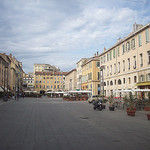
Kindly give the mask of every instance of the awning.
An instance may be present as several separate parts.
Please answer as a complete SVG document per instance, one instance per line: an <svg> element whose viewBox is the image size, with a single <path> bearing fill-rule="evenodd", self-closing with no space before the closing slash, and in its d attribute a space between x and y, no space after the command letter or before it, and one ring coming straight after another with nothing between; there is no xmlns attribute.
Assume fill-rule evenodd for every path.
<svg viewBox="0 0 150 150"><path fill-rule="evenodd" d="M68 91L68 93L92 93L92 91L82 90L80 91Z"/></svg>
<svg viewBox="0 0 150 150"><path fill-rule="evenodd" d="M67 92L59 91L54 93L58 94L65 94Z"/></svg>
<svg viewBox="0 0 150 150"><path fill-rule="evenodd" d="M137 86L143 86L150 85L150 82L140 82L135 85Z"/></svg>
<svg viewBox="0 0 150 150"><path fill-rule="evenodd" d="M113 91L117 93L122 92L132 92L134 90L130 90L126 89L128 90L115 90Z"/></svg>
<svg viewBox="0 0 150 150"><path fill-rule="evenodd" d="M150 92L150 89L133 89L134 92Z"/></svg>

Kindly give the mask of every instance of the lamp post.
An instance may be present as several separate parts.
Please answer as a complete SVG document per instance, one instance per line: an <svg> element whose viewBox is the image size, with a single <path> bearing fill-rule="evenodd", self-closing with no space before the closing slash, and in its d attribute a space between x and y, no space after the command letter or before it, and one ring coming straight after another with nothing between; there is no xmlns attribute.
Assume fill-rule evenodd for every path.
<svg viewBox="0 0 150 150"><path fill-rule="evenodd" d="M4 74L4 88L3 101L7 101L8 99L8 67L9 65L6 61L5 65ZM6 86L5 85L5 81L7 84L7 95L6 93L6 89L5 91ZM7 69L7 83L6 80L6 67Z"/></svg>

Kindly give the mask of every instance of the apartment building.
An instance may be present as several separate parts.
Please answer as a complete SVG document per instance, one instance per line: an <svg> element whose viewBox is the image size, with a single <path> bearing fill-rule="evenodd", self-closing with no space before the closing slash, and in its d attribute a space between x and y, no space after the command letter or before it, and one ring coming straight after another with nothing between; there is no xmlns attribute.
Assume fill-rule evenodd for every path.
<svg viewBox="0 0 150 150"><path fill-rule="evenodd" d="M56 72L52 71L50 72L35 72L34 82L35 90L36 91L39 93L43 94L44 93L47 91L63 91L64 89L64 77L66 74L66 72Z"/></svg>
<svg viewBox="0 0 150 150"><path fill-rule="evenodd" d="M11 82L10 77L10 70L11 72L10 65L11 61L7 55L5 54L0 53L0 85L1 89L0 87L1 92L3 92L5 88L6 91L8 89L9 91Z"/></svg>
<svg viewBox="0 0 150 150"><path fill-rule="evenodd" d="M24 73L23 78L23 86L24 90L27 90L34 91L34 73L30 72L27 74Z"/></svg>
<svg viewBox="0 0 150 150"><path fill-rule="evenodd" d="M48 72L53 71L60 72L60 69L56 67L49 64L34 64L34 74L37 70L37 72Z"/></svg>
<svg viewBox="0 0 150 150"><path fill-rule="evenodd" d="M115 45L108 49L108 50L104 49L104 51L100 56L100 64L101 68L103 65L104 87L104 92L107 97L111 94L112 94L116 96L122 96L126 93L120 93L114 92L118 90L143 89L150 89L150 23L144 26L140 25L139 25L135 23L133 26L133 32L123 39L119 39ZM101 75L102 77L102 72Z"/></svg>
<svg viewBox="0 0 150 150"><path fill-rule="evenodd" d="M88 58L82 58L81 60L76 63L77 77L77 89L80 90L81 90L82 78L82 65L90 59Z"/></svg>
<svg viewBox="0 0 150 150"><path fill-rule="evenodd" d="M18 93L19 91L22 92L23 78L23 74L22 63L18 61L15 57L10 54L11 55L7 55L4 53L0 53L0 88L1 86L3 90L5 86L6 91L8 88L8 91L14 94L16 94L16 90Z"/></svg>
<svg viewBox="0 0 150 150"><path fill-rule="evenodd" d="M99 81L100 77L100 71L99 66L100 68L99 56L97 52L97 56L95 53L95 56L91 58L82 65L82 89L84 90L88 90L92 91L92 95L99 95L100 93L100 79Z"/></svg>
<svg viewBox="0 0 150 150"><path fill-rule="evenodd" d="M72 90L76 90L77 88L77 73L76 69L74 69L72 70L65 75L65 90L67 91Z"/></svg>

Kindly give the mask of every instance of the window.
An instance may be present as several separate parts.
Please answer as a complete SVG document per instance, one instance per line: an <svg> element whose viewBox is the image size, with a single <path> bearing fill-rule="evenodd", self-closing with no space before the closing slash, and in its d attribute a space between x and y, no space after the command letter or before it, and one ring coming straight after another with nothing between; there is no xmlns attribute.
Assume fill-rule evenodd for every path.
<svg viewBox="0 0 150 150"><path fill-rule="evenodd" d="M46 82L49 83L49 81Z"/></svg>
<svg viewBox="0 0 150 150"><path fill-rule="evenodd" d="M141 52L140 57L140 67L144 66L143 65L143 54Z"/></svg>
<svg viewBox="0 0 150 150"><path fill-rule="evenodd" d="M51 86L47 86L48 90L50 87Z"/></svg>
<svg viewBox="0 0 150 150"><path fill-rule="evenodd" d="M149 42L149 30L147 28L146 33L146 43Z"/></svg>
<svg viewBox="0 0 150 150"><path fill-rule="evenodd" d="M137 76L134 76L134 83L138 82L137 81Z"/></svg>
<svg viewBox="0 0 150 150"><path fill-rule="evenodd" d="M107 53L107 61L109 61L109 53Z"/></svg>
<svg viewBox="0 0 150 150"><path fill-rule="evenodd" d="M118 58L120 55L120 50L118 46Z"/></svg>
<svg viewBox="0 0 150 150"><path fill-rule="evenodd" d="M54 85L54 90L56 87L56 85Z"/></svg>
<svg viewBox="0 0 150 150"><path fill-rule="evenodd" d="M114 64L114 74L116 74L116 64Z"/></svg>
<svg viewBox="0 0 150 150"><path fill-rule="evenodd" d="M97 76L98 74L97 80L100 80L100 72L98 72L98 73Z"/></svg>
<svg viewBox="0 0 150 150"><path fill-rule="evenodd" d="M133 62L134 60L133 65L134 63L133 68L136 69L136 56L133 56Z"/></svg>
<svg viewBox="0 0 150 150"><path fill-rule="evenodd" d="M113 58L115 58L115 49L113 49Z"/></svg>
<svg viewBox="0 0 150 150"><path fill-rule="evenodd" d="M139 46L143 45L142 44L141 34L139 34L138 37Z"/></svg>
<svg viewBox="0 0 150 150"><path fill-rule="evenodd" d="M130 70L130 58L128 58L128 70Z"/></svg>
<svg viewBox="0 0 150 150"><path fill-rule="evenodd" d="M150 64L150 51L147 51L148 57L148 64Z"/></svg>
<svg viewBox="0 0 150 150"><path fill-rule="evenodd" d="M123 84L125 84L125 78L123 78Z"/></svg>
<svg viewBox="0 0 150 150"><path fill-rule="evenodd" d="M134 49L135 47L135 39L132 39L131 42L131 49Z"/></svg>
<svg viewBox="0 0 150 150"><path fill-rule="evenodd" d="M114 81L114 82L116 86L116 78Z"/></svg>
<svg viewBox="0 0 150 150"><path fill-rule="evenodd" d="M150 81L150 73L148 74L147 75L147 81Z"/></svg>
<svg viewBox="0 0 150 150"><path fill-rule="evenodd" d="M88 80L92 80L92 73L88 73Z"/></svg>
<svg viewBox="0 0 150 150"><path fill-rule="evenodd" d="M143 82L144 80L144 75L140 75L139 78L139 82Z"/></svg>
<svg viewBox="0 0 150 150"><path fill-rule="evenodd" d="M125 71L125 60L123 60L123 71Z"/></svg>
<svg viewBox="0 0 150 150"><path fill-rule="evenodd" d="M45 81L42 82L45 83Z"/></svg>
<svg viewBox="0 0 150 150"><path fill-rule="evenodd" d="M45 79L45 77L42 78Z"/></svg>
<svg viewBox="0 0 150 150"><path fill-rule="evenodd" d="M121 80L119 78L118 83L118 85L121 85Z"/></svg>
<svg viewBox="0 0 150 150"><path fill-rule="evenodd" d="M106 55L104 55L104 64L106 61Z"/></svg>
<svg viewBox="0 0 150 150"><path fill-rule="evenodd" d="M35 82L38 83L38 81Z"/></svg>
<svg viewBox="0 0 150 150"><path fill-rule="evenodd" d="M46 78L49 79L49 77Z"/></svg>
<svg viewBox="0 0 150 150"><path fill-rule="evenodd" d="M125 48L123 43L122 45L122 54L126 53L125 52Z"/></svg>
<svg viewBox="0 0 150 150"><path fill-rule="evenodd" d="M126 44L126 50L129 51L130 49L130 44L129 40Z"/></svg>
<svg viewBox="0 0 150 150"><path fill-rule="evenodd" d="M107 86L109 86L109 81L107 81Z"/></svg>
<svg viewBox="0 0 150 150"><path fill-rule="evenodd" d="M130 77L128 78L129 84L131 84L131 78Z"/></svg>
<svg viewBox="0 0 150 150"><path fill-rule="evenodd" d="M57 85L57 88L59 88L59 85Z"/></svg>
<svg viewBox="0 0 150 150"><path fill-rule="evenodd" d="M110 85L112 86L113 85L113 81L110 81Z"/></svg>
<svg viewBox="0 0 150 150"><path fill-rule="evenodd" d="M118 62L118 73L120 73L120 62Z"/></svg>
<svg viewBox="0 0 150 150"><path fill-rule="evenodd" d="M41 84L40 87L41 89Z"/></svg>
<svg viewBox="0 0 150 150"><path fill-rule="evenodd" d="M110 51L110 60L112 60L112 51Z"/></svg>
<svg viewBox="0 0 150 150"><path fill-rule="evenodd" d="M42 87L45 88L45 85Z"/></svg>
<svg viewBox="0 0 150 150"><path fill-rule="evenodd" d="M38 85L36 85L36 88L38 88Z"/></svg>
<svg viewBox="0 0 150 150"><path fill-rule="evenodd" d="M109 74L109 66L107 66L107 77Z"/></svg>
<svg viewBox="0 0 150 150"><path fill-rule="evenodd" d="M100 67L100 62L96 62L96 67Z"/></svg>
<svg viewBox="0 0 150 150"><path fill-rule="evenodd" d="M112 64L110 67L110 75L112 75Z"/></svg>
<svg viewBox="0 0 150 150"><path fill-rule="evenodd" d="M52 84L51 87L52 88L53 88Z"/></svg>

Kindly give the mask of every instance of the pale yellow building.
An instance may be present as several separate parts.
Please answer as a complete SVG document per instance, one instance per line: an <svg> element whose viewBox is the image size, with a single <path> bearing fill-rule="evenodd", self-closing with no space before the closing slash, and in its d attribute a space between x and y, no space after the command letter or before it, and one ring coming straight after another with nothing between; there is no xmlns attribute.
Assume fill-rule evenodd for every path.
<svg viewBox="0 0 150 150"><path fill-rule="evenodd" d="M72 70L65 75L65 89L66 91L75 90L77 89L77 78L76 69L74 69Z"/></svg>
<svg viewBox="0 0 150 150"><path fill-rule="evenodd" d="M134 24L133 27L133 32L123 39L119 39L115 45L108 49L108 50L104 49L104 51L100 56L100 66L104 67L103 73L104 79L104 92L107 97L111 94L112 94L116 96L124 96L125 92L120 93L114 91L121 90L125 90L146 89L150 89L150 24L148 24L144 26L136 24Z"/></svg>
<svg viewBox="0 0 150 150"><path fill-rule="evenodd" d="M11 61L11 66L10 64L11 68L11 82L10 87L11 91L13 94L22 93L23 91L23 75L22 62L19 62L14 56L13 57L11 53L9 56L9 57Z"/></svg>
<svg viewBox="0 0 150 150"><path fill-rule="evenodd" d="M11 81L10 76L11 78L10 74L11 68L10 66L11 62L8 56L5 54L0 53L0 92L3 92L5 87L6 92L8 88L9 91L10 89Z"/></svg>
<svg viewBox="0 0 150 150"><path fill-rule="evenodd" d="M51 92L59 91L63 91L64 89L64 77L66 73L67 72L55 72L51 71L53 72L35 72L34 82L35 90L36 91L39 93L43 94L44 93L48 91L53 91Z"/></svg>
<svg viewBox="0 0 150 150"><path fill-rule="evenodd" d="M47 64L34 64L34 74L37 70L37 72L46 72L55 71L60 72L60 69L54 66Z"/></svg>
<svg viewBox="0 0 150 150"><path fill-rule="evenodd" d="M80 90L81 90L82 78L82 65L90 59L91 58L82 58L81 60L76 63L77 79L77 89Z"/></svg>
<svg viewBox="0 0 150 150"><path fill-rule="evenodd" d="M23 74L22 63L18 61L15 57L10 54L11 55L7 55L4 53L0 53L0 86L3 90L5 86L6 90L7 90L8 87L8 91L15 95L17 92L22 92L23 78Z"/></svg>
<svg viewBox="0 0 150 150"><path fill-rule="evenodd" d="M82 65L82 90L88 90L92 91L92 95L99 95L100 93L100 83L99 76L100 68L99 70L100 65L98 52L96 56L95 54L95 56L91 58L86 62Z"/></svg>

